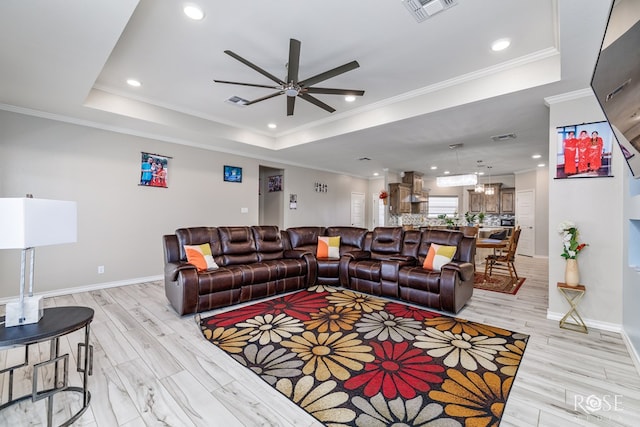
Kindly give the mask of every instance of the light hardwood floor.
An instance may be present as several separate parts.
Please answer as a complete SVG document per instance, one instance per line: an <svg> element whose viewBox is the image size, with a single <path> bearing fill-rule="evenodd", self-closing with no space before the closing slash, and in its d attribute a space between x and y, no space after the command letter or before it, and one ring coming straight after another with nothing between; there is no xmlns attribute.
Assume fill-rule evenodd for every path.
<svg viewBox="0 0 640 427"><path fill-rule="evenodd" d="M320 424L257 377L243 368L203 338L193 316L180 317L167 305L162 282L151 282L46 299L46 306L84 305L95 309L95 317L91 326L94 349L94 373L90 378L91 406L75 425L108 427L167 426L316 426ZM590 329L588 334L559 329L557 321L546 320L548 284L547 259L517 257L518 272L527 279L516 296L476 290L470 303L459 313L459 317L529 334L530 339L507 405L501 426L640 426L640 380L620 334ZM36 426L45 424L43 401L35 404L28 402L0 411L0 426ZM57 398L54 420L60 420L78 405L76 397ZM70 366L75 368L76 344L81 338L80 332L61 339L62 350L71 352ZM0 352L0 368L22 360L23 350L11 349ZM26 393L31 372L26 369L16 377L17 394ZM33 360L48 352L48 343L30 349ZM7 379L1 378L2 400L6 399ZM79 375L71 373L71 384L79 384Z"/></svg>

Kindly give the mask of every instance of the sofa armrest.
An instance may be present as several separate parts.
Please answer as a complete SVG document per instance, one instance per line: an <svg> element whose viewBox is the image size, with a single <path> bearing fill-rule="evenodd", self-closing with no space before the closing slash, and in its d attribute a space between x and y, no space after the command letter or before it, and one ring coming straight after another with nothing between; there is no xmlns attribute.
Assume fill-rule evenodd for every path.
<svg viewBox="0 0 640 427"><path fill-rule="evenodd" d="M356 250L356 251L345 252L342 256L341 258L347 257L350 260L360 260L367 259L371 258L371 252L369 251Z"/></svg>
<svg viewBox="0 0 640 427"><path fill-rule="evenodd" d="M452 261L442 266L442 270L449 270L456 271L460 274L462 281L473 280L474 276L474 269L473 264L468 262L456 261Z"/></svg>
<svg viewBox="0 0 640 427"><path fill-rule="evenodd" d="M198 311L198 271L194 265L183 262L178 263L167 263L165 266L165 294L170 303L179 315L195 313Z"/></svg>
<svg viewBox="0 0 640 427"><path fill-rule="evenodd" d="M401 266L408 265L415 265L416 261L416 258L412 256L396 255L392 256L391 256L389 260L392 261L397 261L401 263Z"/></svg>
<svg viewBox="0 0 640 427"><path fill-rule="evenodd" d="M283 256L284 258L291 259L301 259L306 255L313 255L310 251L302 250L285 250Z"/></svg>
<svg viewBox="0 0 640 427"><path fill-rule="evenodd" d="M405 266L412 266L416 265L416 259L411 256L395 256L388 260L384 260L380 261L381 265L381 269L380 272L382 280L398 283L399 269Z"/></svg>
<svg viewBox="0 0 640 427"><path fill-rule="evenodd" d="M192 264L184 262L169 262L165 264L164 274L165 272L165 279L173 282L177 280L179 272L185 270L195 270L197 271L196 267Z"/></svg>

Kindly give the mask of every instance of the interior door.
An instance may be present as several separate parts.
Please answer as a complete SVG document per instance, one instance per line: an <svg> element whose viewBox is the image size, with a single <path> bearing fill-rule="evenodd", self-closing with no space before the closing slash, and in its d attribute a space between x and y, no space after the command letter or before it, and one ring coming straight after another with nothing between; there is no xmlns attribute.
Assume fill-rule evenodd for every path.
<svg viewBox="0 0 640 427"><path fill-rule="evenodd" d="M357 193L351 192L351 226L365 228L365 193Z"/></svg>
<svg viewBox="0 0 640 427"><path fill-rule="evenodd" d="M535 223L535 193L533 189L529 190L516 191L516 225L521 226L521 232L517 248L517 255L533 256L535 252L535 231L534 227Z"/></svg>

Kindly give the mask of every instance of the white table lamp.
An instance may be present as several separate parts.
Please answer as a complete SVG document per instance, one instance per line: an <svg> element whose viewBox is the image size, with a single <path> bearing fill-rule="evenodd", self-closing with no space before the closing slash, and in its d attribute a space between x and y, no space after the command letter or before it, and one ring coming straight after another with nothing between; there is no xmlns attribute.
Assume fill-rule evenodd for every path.
<svg viewBox="0 0 640 427"><path fill-rule="evenodd" d="M18 301L6 303L5 327L37 323L43 315L42 298L33 296L33 286L35 247L42 246L77 242L77 206L76 202L28 198L0 198L0 249L22 249L21 260L20 289L20 296ZM26 263L27 252L30 254L29 283L28 291L25 289ZM25 298L25 291L29 294Z"/></svg>

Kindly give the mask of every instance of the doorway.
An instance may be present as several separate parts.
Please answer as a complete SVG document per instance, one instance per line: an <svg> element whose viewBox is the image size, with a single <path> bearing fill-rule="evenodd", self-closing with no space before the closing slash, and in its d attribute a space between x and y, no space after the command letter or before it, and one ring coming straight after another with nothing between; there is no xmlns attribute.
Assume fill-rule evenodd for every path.
<svg viewBox="0 0 640 427"><path fill-rule="evenodd" d="M275 225L282 229L284 228L284 185L277 186L269 185L269 182L279 182L284 184L284 170L280 169L263 166L259 166L259 212L258 225ZM279 180L273 178L280 176Z"/></svg>
<svg viewBox="0 0 640 427"><path fill-rule="evenodd" d="M521 227L521 232L517 248L517 252L519 255L534 256L535 252L535 193L533 189L529 190L516 191L516 224Z"/></svg>
<svg viewBox="0 0 640 427"><path fill-rule="evenodd" d="M365 228L365 194L361 193L351 192L351 210L350 208L351 215L351 226Z"/></svg>

